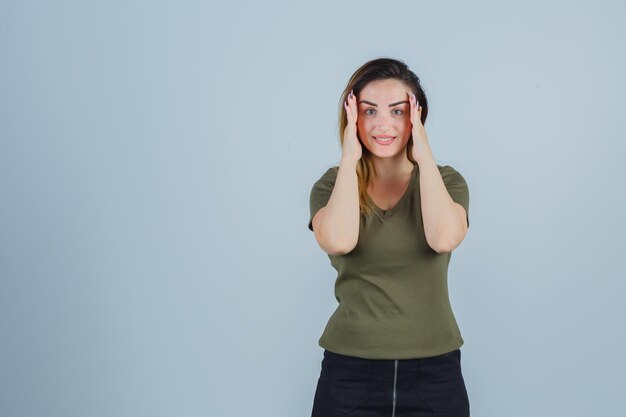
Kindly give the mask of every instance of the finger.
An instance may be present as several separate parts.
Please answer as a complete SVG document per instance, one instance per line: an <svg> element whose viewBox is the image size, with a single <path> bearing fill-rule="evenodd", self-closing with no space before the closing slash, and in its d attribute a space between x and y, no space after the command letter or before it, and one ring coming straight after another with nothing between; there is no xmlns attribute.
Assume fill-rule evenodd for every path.
<svg viewBox="0 0 626 417"><path fill-rule="evenodd" d="M414 125L416 122L416 118L417 114L416 109L415 97L411 91L410 95L410 99L411 115L411 121Z"/></svg>
<svg viewBox="0 0 626 417"><path fill-rule="evenodd" d="M352 111L354 121L355 123L358 117L358 112L356 100L356 97L352 91L351 92L351 101L350 103Z"/></svg>
<svg viewBox="0 0 626 417"><path fill-rule="evenodd" d="M419 104L419 102L415 96L414 98L415 102L415 106L416 112L415 110L416 116L416 121L420 123L421 123L421 107Z"/></svg>
<svg viewBox="0 0 626 417"><path fill-rule="evenodd" d="M351 122L352 116L350 107L347 100L344 102L344 106L346 113L347 121L349 125Z"/></svg>

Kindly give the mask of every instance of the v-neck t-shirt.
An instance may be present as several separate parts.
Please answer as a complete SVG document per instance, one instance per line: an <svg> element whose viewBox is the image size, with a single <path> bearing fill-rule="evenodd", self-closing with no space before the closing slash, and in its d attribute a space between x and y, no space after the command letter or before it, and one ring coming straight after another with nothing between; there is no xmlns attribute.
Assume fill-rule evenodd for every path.
<svg viewBox="0 0 626 417"><path fill-rule="evenodd" d="M386 210L379 209L368 196L375 209L374 219L367 224L361 216L358 242L354 249L347 254L336 256L328 255L332 266L337 272L334 289L335 297L339 304L329 320L318 342L319 346L336 353L370 359L406 359L430 357L446 353L461 347L464 343L449 301L447 275L451 252L438 254L426 242L422 215L418 165L414 164L408 187L395 206ZM332 192L339 166L330 167L314 184L310 194L310 216L308 227L313 232L312 220L317 211L326 205ZM449 165L437 166L447 190L453 200L465 208L469 226L469 193L467 183L461 174Z"/></svg>

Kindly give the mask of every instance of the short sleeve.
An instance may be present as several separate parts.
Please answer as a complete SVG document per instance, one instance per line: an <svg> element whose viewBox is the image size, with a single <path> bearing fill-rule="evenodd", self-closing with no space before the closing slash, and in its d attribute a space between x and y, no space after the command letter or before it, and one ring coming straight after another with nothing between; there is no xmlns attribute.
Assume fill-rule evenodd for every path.
<svg viewBox="0 0 626 417"><path fill-rule="evenodd" d="M448 192L453 200L463 206L466 212L467 223L469 228L469 192L467 184L463 176L457 171L449 165L446 165L438 168Z"/></svg>
<svg viewBox="0 0 626 417"><path fill-rule="evenodd" d="M310 197L310 216L308 226L309 230L313 231L312 222L313 217L321 208L325 206L330 198L336 179L338 167L331 167L315 182L311 190Z"/></svg>

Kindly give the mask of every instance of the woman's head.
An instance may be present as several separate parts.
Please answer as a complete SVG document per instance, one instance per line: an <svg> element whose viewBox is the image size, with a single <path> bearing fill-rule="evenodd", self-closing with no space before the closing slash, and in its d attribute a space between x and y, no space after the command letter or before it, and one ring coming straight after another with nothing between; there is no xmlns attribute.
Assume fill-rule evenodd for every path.
<svg viewBox="0 0 626 417"><path fill-rule="evenodd" d="M389 158L396 160L407 160L405 150L412 133L411 112L408 93L409 87L400 80L389 78L369 82L362 88L357 97L357 136L361 143L367 150L368 157Z"/></svg>
<svg viewBox="0 0 626 417"><path fill-rule="evenodd" d="M385 135L385 130L392 130L398 126L398 120L405 120L409 127L407 137L398 139L405 139L407 158L415 163L412 157L412 151L413 142L410 132L410 109L407 95L403 92L409 90L414 93L422 109L421 114L421 121L424 126L428 113L428 102L424 91L417 76L401 61L389 58L378 58L365 63L353 74L344 90L340 100L339 129L340 141L343 146L343 135L347 122L346 110L343 104L352 90L358 102L357 135L364 147L362 159L369 161L372 149L376 143L372 137L378 134ZM369 99L375 96L379 101L386 100L388 103L378 103L372 100L377 106L360 103L364 99ZM373 115L382 116L389 116L390 111L394 117L384 120L381 116L376 119L377 125L372 125ZM390 104L407 99L407 103L396 106L386 107ZM404 119L398 117L400 108L404 110L402 115ZM361 97L364 93L369 97Z"/></svg>
<svg viewBox="0 0 626 417"><path fill-rule="evenodd" d="M365 63L353 74L345 88L340 99L339 128L340 141L343 146L345 128L347 124L347 114L343 104L352 90L356 97L358 106L357 127L357 136L363 146L362 156L357 165L357 173L359 185L361 213L370 218L375 209L367 197L367 190L371 177L376 174L372 158L391 156L404 152L411 162L416 163L412 155L413 139L411 134L410 107L408 100L407 91L413 92L421 107L421 123L425 124L428 113L428 102L418 77L401 61L389 58L378 58ZM383 143L385 135L394 137L393 142L389 144Z"/></svg>

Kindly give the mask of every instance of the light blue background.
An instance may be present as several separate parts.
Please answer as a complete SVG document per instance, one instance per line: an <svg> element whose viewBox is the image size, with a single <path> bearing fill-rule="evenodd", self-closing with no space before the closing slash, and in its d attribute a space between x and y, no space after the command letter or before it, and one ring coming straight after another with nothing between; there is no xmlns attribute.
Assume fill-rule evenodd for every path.
<svg viewBox="0 0 626 417"><path fill-rule="evenodd" d="M340 158L336 119L339 96L352 73L367 60L387 55L404 61L421 77L431 104L426 127L437 162L454 166L469 183L471 228L464 242L453 254L449 274L451 302L465 341L462 363L473 417L614 416L624 411L621 399L626 386L625 337L624 173L625 7L620 1L428 2L424 1L256 2L161 2L2 1L0 13L0 416L220 416L309 416L322 356L317 341L337 303L333 295L334 271L307 227L312 182Z"/></svg>

